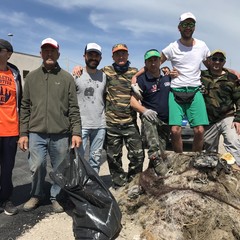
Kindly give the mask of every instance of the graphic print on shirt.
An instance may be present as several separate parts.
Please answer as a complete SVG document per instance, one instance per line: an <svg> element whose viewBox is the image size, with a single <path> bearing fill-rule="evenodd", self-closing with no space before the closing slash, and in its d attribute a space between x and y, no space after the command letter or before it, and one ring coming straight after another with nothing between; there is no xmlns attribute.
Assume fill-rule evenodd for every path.
<svg viewBox="0 0 240 240"><path fill-rule="evenodd" d="M158 89L157 84L156 84L152 85L151 93L152 92L156 92Z"/></svg>
<svg viewBox="0 0 240 240"><path fill-rule="evenodd" d="M6 103L9 99L11 96L11 92L8 88L7 86L11 86L12 82L11 84L12 79L7 77L8 76L1 75L0 78L0 86L1 84L0 93L0 105L2 105Z"/></svg>
<svg viewBox="0 0 240 240"><path fill-rule="evenodd" d="M0 135L1 137L10 136L17 136L19 133L18 122L17 103L17 99L16 86L13 75L10 69L7 71L0 71L0 124Z"/></svg>
<svg viewBox="0 0 240 240"><path fill-rule="evenodd" d="M89 81L88 83L88 87L85 88L84 93L83 102L87 103L86 104L90 102L90 103L94 104L96 100L95 92L95 88L98 88L98 84L96 84L96 81L92 81L92 79L87 80Z"/></svg>

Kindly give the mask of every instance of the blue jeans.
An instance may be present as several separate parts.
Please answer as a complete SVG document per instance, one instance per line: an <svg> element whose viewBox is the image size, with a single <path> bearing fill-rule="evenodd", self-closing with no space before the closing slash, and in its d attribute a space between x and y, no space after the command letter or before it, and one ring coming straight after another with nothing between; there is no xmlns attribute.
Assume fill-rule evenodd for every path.
<svg viewBox="0 0 240 240"><path fill-rule="evenodd" d="M53 171L55 171L59 165L65 158L69 149L69 135L65 134L47 134L29 133L29 154L28 158L30 170L32 174L32 184L31 195L39 198L43 198L45 194L44 193L44 184L47 171L46 169L47 163L47 153L49 154ZM50 191L51 199L52 200L56 199L56 197L59 193L61 189L57 184L53 183Z"/></svg>
<svg viewBox="0 0 240 240"><path fill-rule="evenodd" d="M99 173L101 162L102 151L105 138L106 130L105 128L102 128L98 129L82 129L82 143L78 150L81 157L82 158L84 158L85 153L88 140L89 138L89 163L96 172Z"/></svg>

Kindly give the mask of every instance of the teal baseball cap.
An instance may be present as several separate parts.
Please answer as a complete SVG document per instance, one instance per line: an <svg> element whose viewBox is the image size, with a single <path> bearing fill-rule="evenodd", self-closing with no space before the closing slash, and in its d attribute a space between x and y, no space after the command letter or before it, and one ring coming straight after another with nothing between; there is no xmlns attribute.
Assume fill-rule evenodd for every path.
<svg viewBox="0 0 240 240"><path fill-rule="evenodd" d="M159 51L155 49L150 49L152 50L148 50L144 55L144 60L146 60L150 58L156 56L154 57L159 57L160 59L160 55L161 56Z"/></svg>

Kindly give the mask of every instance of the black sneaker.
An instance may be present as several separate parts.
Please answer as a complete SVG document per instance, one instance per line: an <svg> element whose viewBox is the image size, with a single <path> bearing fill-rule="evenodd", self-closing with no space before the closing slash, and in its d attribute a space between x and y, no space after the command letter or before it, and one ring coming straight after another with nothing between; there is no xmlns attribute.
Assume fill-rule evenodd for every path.
<svg viewBox="0 0 240 240"><path fill-rule="evenodd" d="M123 173L125 174L121 173L123 174L114 174L114 176L112 176L113 187L117 187L117 188L125 186L127 182L127 174Z"/></svg>
<svg viewBox="0 0 240 240"><path fill-rule="evenodd" d="M2 206L4 210L4 212L5 214L10 216L14 215L18 213L18 208L16 206L15 207L11 201L7 201L5 202L4 202Z"/></svg>
<svg viewBox="0 0 240 240"><path fill-rule="evenodd" d="M3 203L3 202L0 202L0 212L1 214L4 210L2 205Z"/></svg>
<svg viewBox="0 0 240 240"><path fill-rule="evenodd" d="M165 162L160 158L157 158L153 160L149 160L152 161L152 165L154 169L156 174L159 176L163 176L167 173L168 169Z"/></svg>

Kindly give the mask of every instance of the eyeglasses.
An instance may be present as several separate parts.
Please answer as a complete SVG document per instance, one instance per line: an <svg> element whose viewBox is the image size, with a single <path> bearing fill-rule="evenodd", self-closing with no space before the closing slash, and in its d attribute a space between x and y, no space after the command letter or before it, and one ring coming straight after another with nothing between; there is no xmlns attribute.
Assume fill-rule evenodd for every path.
<svg viewBox="0 0 240 240"><path fill-rule="evenodd" d="M184 24L184 22L180 24L183 28L188 28L186 27L193 28L195 27L195 23L193 22L185 22Z"/></svg>
<svg viewBox="0 0 240 240"><path fill-rule="evenodd" d="M213 57L210 59L214 62L218 62L217 61L221 63L223 63L225 60L225 58L217 57Z"/></svg>

